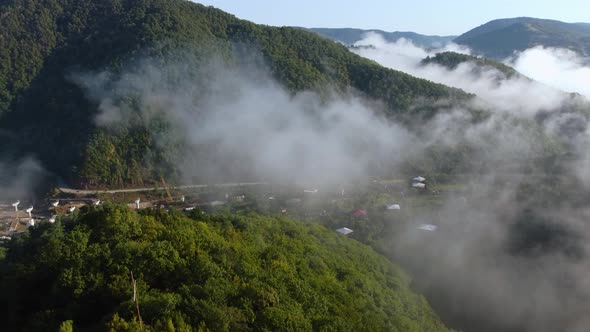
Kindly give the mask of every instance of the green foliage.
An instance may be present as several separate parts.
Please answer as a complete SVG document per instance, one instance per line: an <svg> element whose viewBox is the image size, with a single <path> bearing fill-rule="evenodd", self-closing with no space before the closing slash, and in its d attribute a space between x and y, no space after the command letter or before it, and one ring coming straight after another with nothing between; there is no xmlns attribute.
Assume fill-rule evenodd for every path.
<svg viewBox="0 0 590 332"><path fill-rule="evenodd" d="M451 70L456 69L460 64L469 62L475 64L474 70L482 70L490 67L495 69L504 74L507 79L518 77L524 77L511 67L499 62L480 57L476 57L469 55L452 52L447 51L447 52L438 53L432 57L429 56L421 61L422 66L433 63L441 65Z"/></svg>
<svg viewBox="0 0 590 332"><path fill-rule="evenodd" d="M239 216L202 216L192 219L174 210L169 212L146 210L138 214L125 207L106 205L65 223L45 224L32 228L29 233L10 242L6 259L0 263L0 305L12 309L0 312L4 328L11 331L60 329L79 328L114 331L139 331L139 323L132 298L130 271L134 272L144 331L250 331L314 330L323 331L446 331L425 300L410 290L408 277L396 266L364 245L319 226L299 223L282 218L266 217L252 214Z"/></svg>
<svg viewBox="0 0 590 332"><path fill-rule="evenodd" d="M59 332L73 332L73 322L72 320L68 320L63 322L62 322L59 327Z"/></svg>
<svg viewBox="0 0 590 332"><path fill-rule="evenodd" d="M285 27L279 28L253 24L216 9L183 0L111 0L103 1L81 0L7 0L0 4L0 131L4 142L3 156L18 157L34 154L48 170L74 185L94 187L101 185L108 186L139 185L157 181L164 174L173 180L175 171L171 162L175 149L167 154L155 145L153 137L166 128L152 128L144 123L138 123L124 131L97 129L94 120L100 106L90 101L79 86L73 82L72 75L77 73L110 71L115 76L147 60L164 67L168 64L187 61L177 54L189 53L194 62L186 65L193 71L205 59L214 58L231 65L244 60L244 49L261 55L260 62L269 67L274 77L293 92L310 89L325 94L331 91L346 91L351 87L362 94L384 102L390 116L406 111L432 112L433 99L463 99L469 97L463 92L385 68L349 52L345 47L307 31ZM131 95L122 96L121 106L137 109L137 100ZM171 70L168 74L172 83L178 75Z"/></svg>

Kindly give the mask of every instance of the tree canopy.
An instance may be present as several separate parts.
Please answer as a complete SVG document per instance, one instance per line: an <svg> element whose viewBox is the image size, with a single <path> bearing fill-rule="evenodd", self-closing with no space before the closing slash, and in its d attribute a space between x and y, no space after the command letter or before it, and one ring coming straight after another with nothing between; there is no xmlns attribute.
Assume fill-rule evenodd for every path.
<svg viewBox="0 0 590 332"><path fill-rule="evenodd" d="M130 276L132 271L137 282L137 292L144 331L281 331L304 330L331 331L447 331L423 298L409 290L409 279L399 268L366 246L318 225L295 222L282 217L264 217L256 214L217 216L204 215L194 209L188 216L177 211L147 210L136 213L123 206L105 205L73 218L65 218L54 224L41 224L9 242L5 258L0 261L0 302L5 309L0 314L5 329L12 331L37 331L79 329L121 331L135 331L139 329Z"/></svg>
<svg viewBox="0 0 590 332"><path fill-rule="evenodd" d="M197 59L215 58L229 64L241 61L235 52L236 48L250 49L257 53L276 79L292 92L307 90L322 91L347 91L351 88L366 97L383 101L390 116L407 111L419 113L421 108L432 112L430 100L470 97L461 91L382 67L349 51L343 46L310 32L295 28L258 25L235 17L222 11L184 0L109 0L105 1L33 0L5 0L0 2L0 133L3 144L3 157L20 158L25 155L35 155L49 171L72 184L92 186L98 184L110 186L137 185L157 181L171 166L155 145L153 137L159 134L151 128L132 128L116 135L96 126L94 119L98 111L97 102L89 100L80 86L71 80L71 73L109 71L117 74L143 59L150 59L163 65L173 61L177 50L187 51ZM99 150L109 148L109 153ZM131 105L134 96L129 96Z"/></svg>
<svg viewBox="0 0 590 332"><path fill-rule="evenodd" d="M432 57L428 56L420 62L423 65L427 65L433 63L441 65L450 70L455 70L461 63L473 63L476 67L477 70L483 70L487 68L492 68L497 70L503 74L505 79L524 77L523 75L519 73L513 68L502 63L484 58L447 51L439 53Z"/></svg>

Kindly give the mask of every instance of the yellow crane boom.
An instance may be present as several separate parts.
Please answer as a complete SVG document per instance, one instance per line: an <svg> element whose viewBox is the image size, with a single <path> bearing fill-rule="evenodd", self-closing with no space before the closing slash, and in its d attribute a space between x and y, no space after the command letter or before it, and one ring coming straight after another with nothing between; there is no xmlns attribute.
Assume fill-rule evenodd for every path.
<svg viewBox="0 0 590 332"><path fill-rule="evenodd" d="M163 177L161 177L161 181L164 188L168 197L168 201L171 202L173 201L173 199L170 193L168 186Z"/></svg>

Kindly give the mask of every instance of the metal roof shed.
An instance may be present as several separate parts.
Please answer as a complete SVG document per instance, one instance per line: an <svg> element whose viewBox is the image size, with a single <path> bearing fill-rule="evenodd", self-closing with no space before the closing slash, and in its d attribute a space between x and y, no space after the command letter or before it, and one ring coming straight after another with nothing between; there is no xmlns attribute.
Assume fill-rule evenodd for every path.
<svg viewBox="0 0 590 332"><path fill-rule="evenodd" d="M340 228L335 231L339 233L341 234L346 235L347 235L353 232L354 231L346 227L342 227L344 228Z"/></svg>

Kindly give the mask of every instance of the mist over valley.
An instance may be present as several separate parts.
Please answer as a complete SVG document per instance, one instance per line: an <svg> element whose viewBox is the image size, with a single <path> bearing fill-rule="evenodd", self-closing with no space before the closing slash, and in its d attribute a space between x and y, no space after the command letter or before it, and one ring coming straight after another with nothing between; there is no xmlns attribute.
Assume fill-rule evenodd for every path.
<svg viewBox="0 0 590 332"><path fill-rule="evenodd" d="M587 331L590 325L589 255L590 141L590 79L584 25L526 18L495 20L458 36L435 36L377 30L277 27L248 22L218 9L187 1L11 1L0 3L0 139L0 288L4 327L12 331L78 330L141 331L353 330L418 331Z"/></svg>

